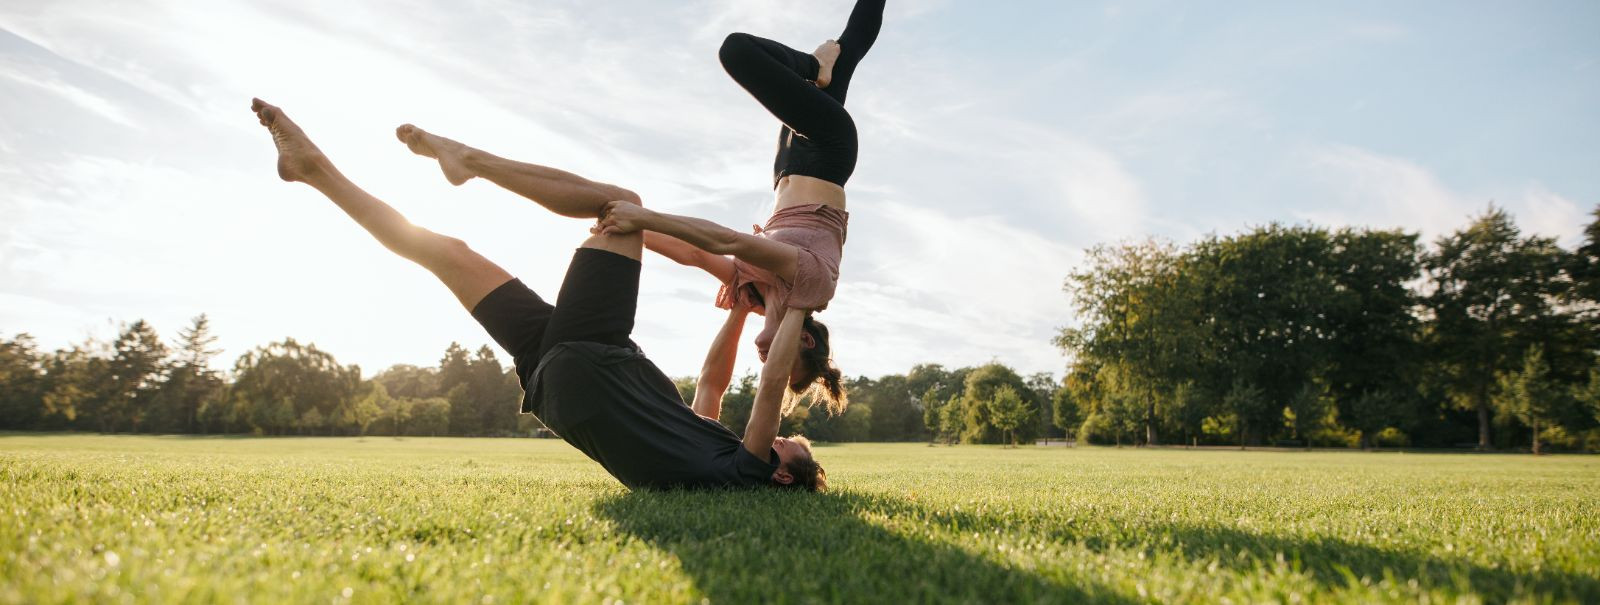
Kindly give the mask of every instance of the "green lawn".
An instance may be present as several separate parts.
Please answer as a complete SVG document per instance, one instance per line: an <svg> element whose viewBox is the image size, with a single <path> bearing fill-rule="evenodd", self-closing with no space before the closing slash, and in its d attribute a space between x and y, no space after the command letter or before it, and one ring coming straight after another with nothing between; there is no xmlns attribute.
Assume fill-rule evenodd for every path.
<svg viewBox="0 0 1600 605"><path fill-rule="evenodd" d="M126 601L389 602L399 599L452 603L581 602L1008 602L1513 601L1600 602L1600 457L1241 452L1086 448L931 447L919 444L819 446L836 490L825 495L758 492L630 493L565 443L543 440L348 438L258 439L5 434L0 448L0 602Z"/></svg>

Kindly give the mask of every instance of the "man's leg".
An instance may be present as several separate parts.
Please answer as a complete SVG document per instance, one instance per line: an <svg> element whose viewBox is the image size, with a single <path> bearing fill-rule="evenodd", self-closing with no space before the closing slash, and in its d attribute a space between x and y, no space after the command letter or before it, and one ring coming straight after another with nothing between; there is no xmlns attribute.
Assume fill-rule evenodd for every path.
<svg viewBox="0 0 1600 605"><path fill-rule="evenodd" d="M296 124L279 109L255 98L251 106L261 123L269 129L279 153L277 170L282 180L307 183L325 195L388 249L428 269L448 287L466 309L473 310L490 292L513 279L510 274L472 250L461 240L441 235L412 224L395 209L356 186L337 169Z"/></svg>
<svg viewBox="0 0 1600 605"><path fill-rule="evenodd" d="M619 200L640 203L640 198L633 192L621 187L589 180L580 176L554 168L509 160L428 132L407 123L397 129L396 136L416 154L436 159L449 182L457 186L474 177L482 177L506 189L538 203L559 215L575 218L597 218L606 203Z"/></svg>

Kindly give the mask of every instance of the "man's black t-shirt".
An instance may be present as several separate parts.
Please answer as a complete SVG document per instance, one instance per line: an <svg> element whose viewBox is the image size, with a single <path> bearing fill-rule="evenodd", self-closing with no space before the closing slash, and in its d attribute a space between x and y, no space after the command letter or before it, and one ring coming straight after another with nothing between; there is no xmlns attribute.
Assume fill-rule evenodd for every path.
<svg viewBox="0 0 1600 605"><path fill-rule="evenodd" d="M710 487L767 485L778 466L777 452L769 450L767 462L749 453L735 434L720 423L697 415L683 402L673 382L637 349L590 342L567 342L554 346L542 359L529 381L530 398L536 415L557 434L590 457L630 488Z"/></svg>

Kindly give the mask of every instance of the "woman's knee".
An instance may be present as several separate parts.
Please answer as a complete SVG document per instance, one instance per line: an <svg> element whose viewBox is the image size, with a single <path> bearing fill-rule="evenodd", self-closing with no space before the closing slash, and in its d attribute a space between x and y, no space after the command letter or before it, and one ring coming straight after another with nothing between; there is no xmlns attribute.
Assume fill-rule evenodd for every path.
<svg viewBox="0 0 1600 605"><path fill-rule="evenodd" d="M732 64L737 64L756 50L756 46L753 35L740 32L727 34L719 50L719 59L725 68Z"/></svg>

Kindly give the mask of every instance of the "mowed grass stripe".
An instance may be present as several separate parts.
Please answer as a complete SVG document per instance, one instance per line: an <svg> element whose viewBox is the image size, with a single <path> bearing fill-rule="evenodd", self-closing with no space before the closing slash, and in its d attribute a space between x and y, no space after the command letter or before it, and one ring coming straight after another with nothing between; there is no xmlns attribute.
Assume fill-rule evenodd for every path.
<svg viewBox="0 0 1600 605"><path fill-rule="evenodd" d="M427 438L208 438L69 435L0 435L0 602L449 602L1047 602L1504 602L1600 602L1600 460L1593 457L1266 452L852 444L817 448L837 490L825 495L754 492L629 492L561 441Z"/></svg>

